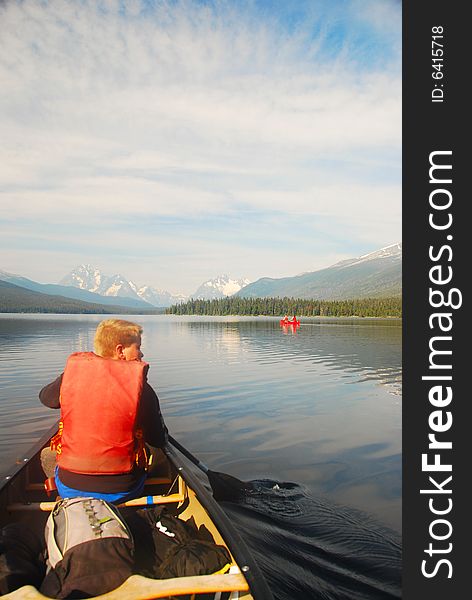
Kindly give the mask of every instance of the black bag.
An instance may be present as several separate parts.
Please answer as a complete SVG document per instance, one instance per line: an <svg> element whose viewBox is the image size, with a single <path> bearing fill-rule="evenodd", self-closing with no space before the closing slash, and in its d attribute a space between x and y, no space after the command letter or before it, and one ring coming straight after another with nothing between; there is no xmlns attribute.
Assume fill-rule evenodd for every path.
<svg viewBox="0 0 472 600"><path fill-rule="evenodd" d="M103 500L92 498L74 498L59 501L47 521L45 533L48 555L48 571L40 589L41 593L48 596L61 599L68 598L86 598L109 592L123 583L133 573L134 551L133 539L129 529L117 509Z"/></svg>
<svg viewBox="0 0 472 600"><path fill-rule="evenodd" d="M45 561L43 556L44 550L42 540L28 527L20 523L12 523L7 525L0 530L0 595L4 595L25 585L39 586L44 576L46 569Z"/></svg>
<svg viewBox="0 0 472 600"><path fill-rule="evenodd" d="M139 573L153 578L169 578L183 576L203 575L227 571L231 564L231 556L225 547L215 543L211 534L203 524L198 529L193 518L184 521L174 515L165 507L158 506L150 508L137 510L135 514L127 517L127 521L136 538L140 540L140 546L137 550L136 557L136 568Z"/></svg>

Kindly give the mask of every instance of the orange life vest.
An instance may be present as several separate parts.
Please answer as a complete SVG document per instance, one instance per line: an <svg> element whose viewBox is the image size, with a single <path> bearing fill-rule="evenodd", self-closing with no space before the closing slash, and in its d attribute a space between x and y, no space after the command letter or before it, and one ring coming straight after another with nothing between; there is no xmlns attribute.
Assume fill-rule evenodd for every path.
<svg viewBox="0 0 472 600"><path fill-rule="evenodd" d="M142 432L136 429L136 420L138 408L149 365L145 362L116 360L100 357L90 352L79 352L71 355L67 362L60 389L61 421L59 432L60 438L56 443L58 465L62 468L74 472L86 474L115 474L129 472L138 461L139 449L144 447Z"/></svg>

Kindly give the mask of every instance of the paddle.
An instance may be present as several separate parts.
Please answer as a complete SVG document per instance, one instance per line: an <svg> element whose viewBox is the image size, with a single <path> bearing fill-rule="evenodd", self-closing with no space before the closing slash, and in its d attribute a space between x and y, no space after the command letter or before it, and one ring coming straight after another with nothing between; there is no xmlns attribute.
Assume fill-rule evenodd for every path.
<svg viewBox="0 0 472 600"><path fill-rule="evenodd" d="M168 438L169 442L185 456L202 471L207 475L215 500L220 501L226 500L236 502L238 498L242 496L244 492L253 489L251 485L225 473L216 472L211 470L171 436L169 434Z"/></svg>

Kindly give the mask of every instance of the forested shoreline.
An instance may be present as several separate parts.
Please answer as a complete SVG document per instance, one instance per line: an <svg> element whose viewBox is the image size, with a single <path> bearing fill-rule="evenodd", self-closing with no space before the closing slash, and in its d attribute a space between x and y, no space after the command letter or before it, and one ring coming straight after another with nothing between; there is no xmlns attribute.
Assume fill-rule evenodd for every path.
<svg viewBox="0 0 472 600"><path fill-rule="evenodd" d="M166 314L222 316L230 315L253 316L274 316L293 315L311 317L315 316L358 317L389 317L402 318L402 297L377 298L325 301L327 300L309 300L293 298L255 298L225 297L225 298L209 300L193 299L185 303L173 305L166 310Z"/></svg>

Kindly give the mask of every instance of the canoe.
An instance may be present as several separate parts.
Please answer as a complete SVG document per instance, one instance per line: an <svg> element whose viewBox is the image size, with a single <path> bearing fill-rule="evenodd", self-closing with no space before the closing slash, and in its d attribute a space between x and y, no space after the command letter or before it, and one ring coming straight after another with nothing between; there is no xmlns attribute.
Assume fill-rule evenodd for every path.
<svg viewBox="0 0 472 600"><path fill-rule="evenodd" d="M300 325L300 321L298 320L287 320L281 319L280 322L280 324L284 326L287 325L293 325L298 326Z"/></svg>
<svg viewBox="0 0 472 600"><path fill-rule="evenodd" d="M117 588L105 594L95 597L101 600L146 600L184 595L215 593L215 598L229 598L233 600L273 600L272 593L246 545L227 516L195 474L189 461L168 443L159 462L159 470L147 479L144 498L135 499L118 506L125 507L123 512L136 510L145 506L163 504L180 509L179 518L186 520L194 516L197 526L203 524L210 530L216 543L224 545L230 553L232 560L231 567L228 573L166 579L152 579L139 575L133 575ZM11 522L24 521L42 534L46 520L56 501L56 491L49 497L44 488L44 475L40 462L40 453L58 429L55 424L18 463L0 484L0 528ZM47 600L34 586L27 585L2 596L6 600ZM140 543L135 538L135 546Z"/></svg>

